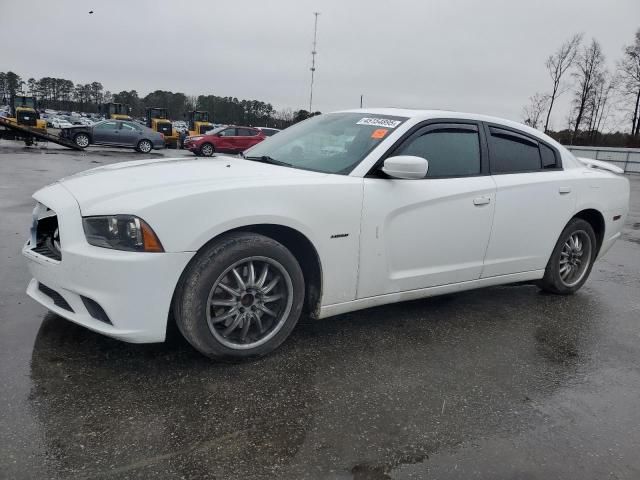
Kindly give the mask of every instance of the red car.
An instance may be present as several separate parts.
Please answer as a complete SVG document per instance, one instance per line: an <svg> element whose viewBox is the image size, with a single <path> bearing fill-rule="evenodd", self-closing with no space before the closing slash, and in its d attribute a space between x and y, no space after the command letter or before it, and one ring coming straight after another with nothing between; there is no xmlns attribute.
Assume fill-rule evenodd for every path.
<svg viewBox="0 0 640 480"><path fill-rule="evenodd" d="M211 156L216 152L233 153L239 153L251 147L267 138L263 132L258 129L250 127L232 126L226 126L212 130L208 134L192 136L185 139L184 148L190 150L196 155Z"/></svg>

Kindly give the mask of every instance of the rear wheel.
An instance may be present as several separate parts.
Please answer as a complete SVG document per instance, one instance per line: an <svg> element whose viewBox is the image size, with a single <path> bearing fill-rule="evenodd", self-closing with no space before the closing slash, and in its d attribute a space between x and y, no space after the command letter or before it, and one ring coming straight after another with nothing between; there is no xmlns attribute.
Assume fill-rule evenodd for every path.
<svg viewBox="0 0 640 480"><path fill-rule="evenodd" d="M186 271L176 293L174 304L174 312L177 324L184 337L200 352L211 358L236 359L262 356L274 350L288 337L298 320L302 309L305 288L303 275L297 260L283 245L268 237L251 233L236 233L223 236L197 255Z"/></svg>
<svg viewBox="0 0 640 480"><path fill-rule="evenodd" d="M90 142L89 136L85 133L78 133L73 138L74 142L77 146L81 148L87 148Z"/></svg>
<svg viewBox="0 0 640 480"><path fill-rule="evenodd" d="M152 151L153 147L152 143L148 140L144 139L139 141L136 148L139 152L144 153L148 153Z"/></svg>
<svg viewBox="0 0 640 480"><path fill-rule="evenodd" d="M544 276L538 285L545 291L562 295L572 294L579 290L586 281L591 271L597 253L596 248L597 244L595 234L591 225L583 219L575 218L570 221L561 234L546 267Z"/></svg>
<svg viewBox="0 0 640 480"><path fill-rule="evenodd" d="M207 156L209 157L213 155L215 151L215 149L213 145L209 143L205 143L201 146L200 151L200 152L203 156Z"/></svg>

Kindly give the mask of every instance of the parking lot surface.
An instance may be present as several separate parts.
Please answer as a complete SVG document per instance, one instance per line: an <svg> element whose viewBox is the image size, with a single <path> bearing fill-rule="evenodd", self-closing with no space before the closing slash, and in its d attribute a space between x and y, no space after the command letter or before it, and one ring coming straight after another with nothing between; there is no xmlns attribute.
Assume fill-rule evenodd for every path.
<svg viewBox="0 0 640 480"><path fill-rule="evenodd" d="M15 142L0 141L0 478L206 478L237 479L260 478L331 479L480 478L503 479L521 478L640 479L640 176L631 177L632 204L623 238L596 264L586 286L572 297L543 294L533 285L497 287L376 308L318 321L303 319L289 340L274 353L260 360L231 365L215 363L198 354L176 334L166 344L132 345L103 337L46 312L23 293L30 277L19 251L27 237L33 205L32 192L62 176L115 161L191 154L172 150L143 155L127 150L97 149L74 153L54 146L26 148Z"/></svg>

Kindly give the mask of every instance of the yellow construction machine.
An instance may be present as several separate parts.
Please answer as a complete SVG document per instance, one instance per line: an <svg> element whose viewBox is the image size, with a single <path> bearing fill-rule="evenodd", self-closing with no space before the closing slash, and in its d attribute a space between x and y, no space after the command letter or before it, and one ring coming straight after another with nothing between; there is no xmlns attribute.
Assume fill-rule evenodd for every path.
<svg viewBox="0 0 640 480"><path fill-rule="evenodd" d="M32 129L46 133L46 120L40 118L40 116L36 109L36 101L33 96L21 95L15 95L11 107L11 116L4 119L21 126L29 127Z"/></svg>
<svg viewBox="0 0 640 480"><path fill-rule="evenodd" d="M125 120L132 120L130 113L131 110L129 105L118 103L110 102L100 105L100 113L108 119Z"/></svg>
<svg viewBox="0 0 640 480"><path fill-rule="evenodd" d="M162 133L164 136L166 146L169 147L177 148L178 138L178 132L173 126L168 116L168 112L166 108L158 107L151 107L146 109L146 126L156 131Z"/></svg>
<svg viewBox="0 0 640 480"><path fill-rule="evenodd" d="M199 111L195 110L188 113L188 122L189 136L201 135L212 129L213 129L213 125L209 120L209 113L206 111Z"/></svg>

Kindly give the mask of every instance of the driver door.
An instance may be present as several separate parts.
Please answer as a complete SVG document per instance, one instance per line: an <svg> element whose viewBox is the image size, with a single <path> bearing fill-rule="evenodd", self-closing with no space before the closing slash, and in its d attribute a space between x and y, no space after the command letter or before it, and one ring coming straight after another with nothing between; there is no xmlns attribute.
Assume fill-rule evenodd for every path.
<svg viewBox="0 0 640 480"><path fill-rule="evenodd" d="M363 298L473 280L480 277L491 231L496 193L495 182L488 173L488 157L482 129L474 122L432 123L418 130L393 151L390 155L414 155L428 159L429 167L426 178L417 180L392 179L377 171L364 178L364 196L361 228L359 274L357 298Z"/></svg>

